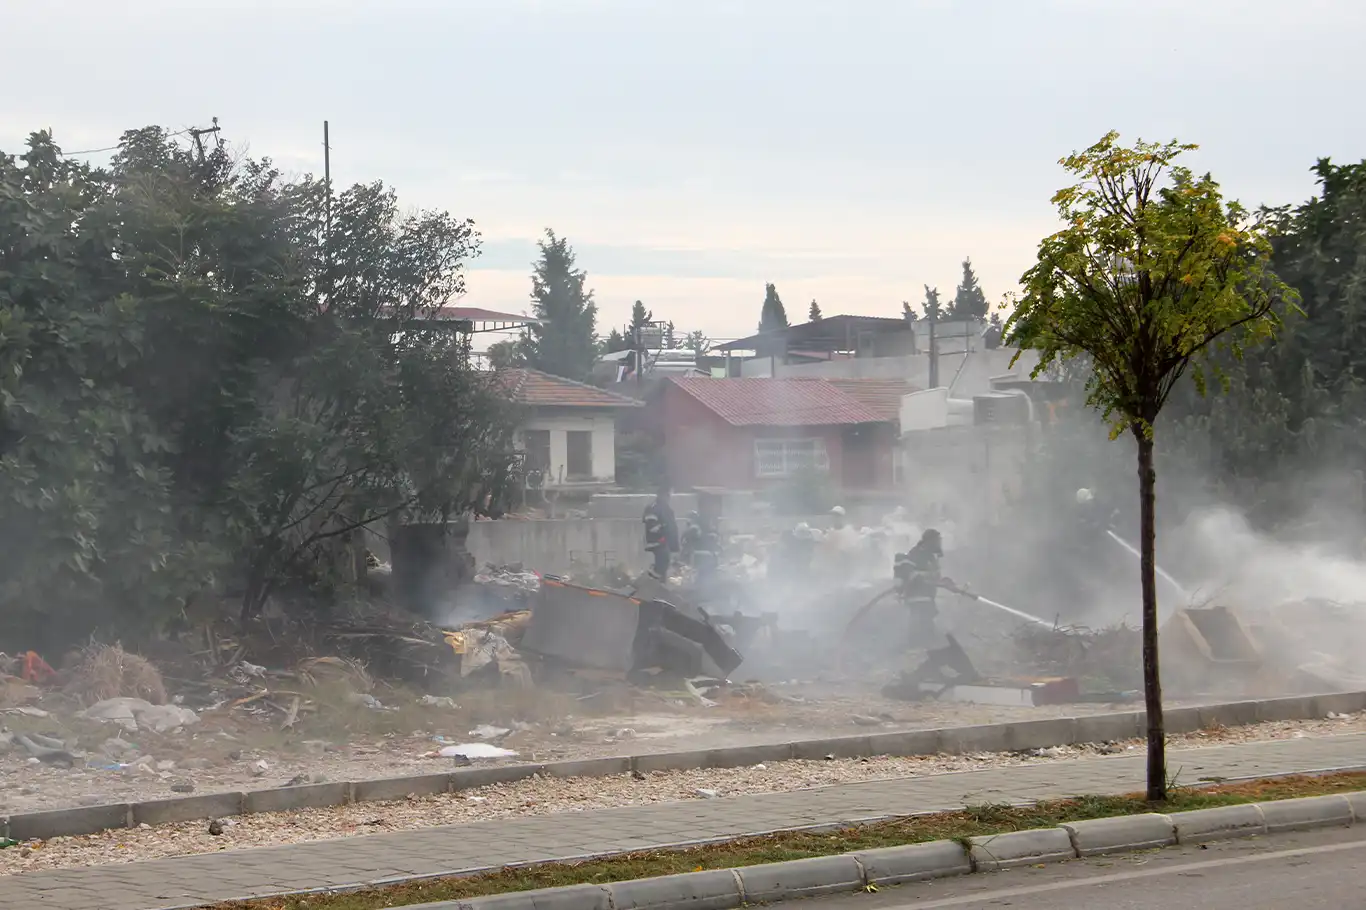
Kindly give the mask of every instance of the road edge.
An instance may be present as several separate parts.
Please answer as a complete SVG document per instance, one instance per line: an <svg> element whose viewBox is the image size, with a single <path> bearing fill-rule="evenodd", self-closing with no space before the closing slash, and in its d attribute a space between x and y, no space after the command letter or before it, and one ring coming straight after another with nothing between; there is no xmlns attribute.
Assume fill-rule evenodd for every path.
<svg viewBox="0 0 1366 910"><path fill-rule="evenodd" d="M1150 813L1073 822L1054 827L967 838L963 841L944 840L784 862L680 874L597 885L577 885L405 906L402 910L678 910L737 910L751 904L868 890L879 887L1174 846L1366 824L1366 790L1349 793L1233 805L1166 814Z"/></svg>

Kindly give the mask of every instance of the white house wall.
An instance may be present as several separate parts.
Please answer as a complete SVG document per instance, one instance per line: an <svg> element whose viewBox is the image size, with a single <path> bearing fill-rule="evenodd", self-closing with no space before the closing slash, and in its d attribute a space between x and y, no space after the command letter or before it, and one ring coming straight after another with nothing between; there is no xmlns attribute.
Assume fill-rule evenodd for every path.
<svg viewBox="0 0 1366 910"><path fill-rule="evenodd" d="M550 468L546 486L570 485L567 469L567 435L571 430L592 432L592 479L575 479L574 483L615 483L615 417L610 415L537 415L524 422L522 430L543 430L549 432Z"/></svg>
<svg viewBox="0 0 1366 910"><path fill-rule="evenodd" d="M798 364L783 365L774 358L753 358L741 362L741 372L744 377L901 379L923 389L929 386L929 359L926 353L876 358L854 358ZM1026 350L1012 369L1010 363L1016 352L1010 350L974 350L969 354L942 353L939 359L940 385L951 388L953 397L966 399L991 391L991 377L1011 374L1021 379L1027 378L1037 361L1037 354ZM943 338L940 346L943 351L962 350L962 338Z"/></svg>

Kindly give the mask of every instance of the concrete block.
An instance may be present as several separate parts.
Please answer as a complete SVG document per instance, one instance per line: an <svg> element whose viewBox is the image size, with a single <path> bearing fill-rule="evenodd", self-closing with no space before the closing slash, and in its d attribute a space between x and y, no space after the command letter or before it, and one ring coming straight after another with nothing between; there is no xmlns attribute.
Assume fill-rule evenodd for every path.
<svg viewBox="0 0 1366 910"><path fill-rule="evenodd" d="M630 773L632 759L627 756L594 759L557 761L542 765L542 773L549 777L603 777Z"/></svg>
<svg viewBox="0 0 1366 910"><path fill-rule="evenodd" d="M609 885L614 910L729 910L740 907L744 902L738 878L731 869L722 869L619 882Z"/></svg>
<svg viewBox="0 0 1366 910"><path fill-rule="evenodd" d="M636 755L631 758L632 769L642 773L648 773L653 771L693 770L707 767L710 753L708 750L694 750L652 754Z"/></svg>
<svg viewBox="0 0 1366 910"><path fill-rule="evenodd" d="M791 743L776 743L722 748L708 751L707 768L724 768L747 767L757 764L786 761L792 759L793 749Z"/></svg>
<svg viewBox="0 0 1366 910"><path fill-rule="evenodd" d="M9 819L9 837L16 840L45 839L62 836L81 836L106 830L126 828L130 825L131 807L128 803L85 807L11 815Z"/></svg>
<svg viewBox="0 0 1366 910"><path fill-rule="evenodd" d="M1265 822L1268 834L1291 831L1298 831L1337 826L1350 826L1354 820L1352 805L1341 795L1322 796L1266 802L1258 804Z"/></svg>
<svg viewBox="0 0 1366 910"><path fill-rule="evenodd" d="M1076 743L1099 743L1140 738L1145 735L1146 714L1142 712L1122 712L1095 715L1076 718L1076 725L1074 734Z"/></svg>
<svg viewBox="0 0 1366 910"><path fill-rule="evenodd" d="M530 778L541 771L541 764L517 764L507 766L480 768L476 767L456 769L448 775L451 792L519 781Z"/></svg>
<svg viewBox="0 0 1366 910"><path fill-rule="evenodd" d="M873 734L868 737L873 755L908 756L933 755L940 753L942 741L940 730L914 730Z"/></svg>
<svg viewBox="0 0 1366 910"><path fill-rule="evenodd" d="M1069 833L1061 828L1048 828L974 837L970 838L970 854L974 868L978 872L1002 870L1019 866L1062 861L1077 858Z"/></svg>
<svg viewBox="0 0 1366 910"><path fill-rule="evenodd" d="M984 752L1004 752L1010 749L1010 724L989 724L945 729L940 731L941 749L945 754L966 754Z"/></svg>
<svg viewBox="0 0 1366 910"><path fill-rule="evenodd" d="M386 801L403 799L410 795L419 796L427 796L447 793L450 788L450 773L441 773L357 781L353 783L353 799L357 802Z"/></svg>
<svg viewBox="0 0 1366 910"><path fill-rule="evenodd" d="M427 910L611 910L611 895L608 887L600 885L574 885L554 888L492 895L465 900L422 905Z"/></svg>
<svg viewBox="0 0 1366 910"><path fill-rule="evenodd" d="M350 802L351 790L350 781L293 786L246 792L243 802L243 813L294 811L301 809L339 806Z"/></svg>
<svg viewBox="0 0 1366 910"><path fill-rule="evenodd" d="M1202 729L1200 711L1198 707L1169 708L1163 711L1164 730L1167 735L1177 735L1197 732ZM1140 736L1146 736L1146 712L1143 713L1140 729Z"/></svg>
<svg viewBox="0 0 1366 910"><path fill-rule="evenodd" d="M1292 696L1279 698L1265 699L1258 702L1257 718L1259 722L1298 720L1318 717L1314 696Z"/></svg>
<svg viewBox="0 0 1366 910"><path fill-rule="evenodd" d="M1060 826L1070 834L1073 845L1079 857L1086 857L1125 851L1150 849L1171 846L1177 842L1174 824L1168 816L1159 814L1138 815L1096 819L1064 824Z"/></svg>
<svg viewBox="0 0 1366 910"><path fill-rule="evenodd" d="M1064 717L1035 720L1006 724L1007 749L1012 751L1044 748L1071 744L1076 741L1077 719Z"/></svg>
<svg viewBox="0 0 1366 910"><path fill-rule="evenodd" d="M1242 804L1174 813L1169 816L1175 826L1178 844L1196 844L1212 841L1265 835L1267 826L1259 808L1256 804Z"/></svg>
<svg viewBox="0 0 1366 910"><path fill-rule="evenodd" d="M1329 713L1342 714L1351 714L1366 711L1366 692L1351 692L1331 693L1314 696L1317 717L1326 717Z"/></svg>
<svg viewBox="0 0 1366 910"><path fill-rule="evenodd" d="M850 758L863 757L872 754L871 740L869 736L850 736L792 742L793 758L801 760L820 760L832 755L837 758Z"/></svg>
<svg viewBox="0 0 1366 910"><path fill-rule="evenodd" d="M956 841L943 840L931 842L868 850L853 854L863 866L867 884L887 885L967 874L972 872L972 865L966 849Z"/></svg>
<svg viewBox="0 0 1366 910"><path fill-rule="evenodd" d="M864 887L862 871L854 856L846 854L743 867L737 870L741 879L745 904L768 903L791 899L857 891Z"/></svg>
<svg viewBox="0 0 1366 910"><path fill-rule="evenodd" d="M1208 729L1216 727L1234 727L1254 724L1258 722L1259 701L1239 701L1198 707L1201 729Z"/></svg>
<svg viewBox="0 0 1366 910"><path fill-rule="evenodd" d="M238 792L229 792L147 801L132 805L132 826L147 824L153 826L202 819L227 817L241 814L246 794Z"/></svg>

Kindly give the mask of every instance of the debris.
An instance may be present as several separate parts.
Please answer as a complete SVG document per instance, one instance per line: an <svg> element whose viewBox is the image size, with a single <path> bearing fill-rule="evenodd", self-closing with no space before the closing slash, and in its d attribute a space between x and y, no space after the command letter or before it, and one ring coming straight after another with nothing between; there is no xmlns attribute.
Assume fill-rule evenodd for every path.
<svg viewBox="0 0 1366 910"><path fill-rule="evenodd" d="M497 727L487 724L482 724L469 731L469 735L480 739L493 740L506 736L512 732L511 728Z"/></svg>
<svg viewBox="0 0 1366 910"><path fill-rule="evenodd" d="M644 781L647 779L645 774L644 774L638 770L631 770L631 776L634 780L639 781Z"/></svg>
<svg viewBox="0 0 1366 910"><path fill-rule="evenodd" d="M29 755L32 761L68 767L74 767L76 758L61 741L35 734L28 735L15 733L9 735L9 741L23 748Z"/></svg>
<svg viewBox="0 0 1366 910"><path fill-rule="evenodd" d="M468 760L486 760L517 757L518 753L514 751L502 748L486 743L469 743L444 746L436 754L441 757L450 758L462 758Z"/></svg>
<svg viewBox="0 0 1366 910"><path fill-rule="evenodd" d="M200 717L191 709L175 705L153 704L141 698L127 697L115 697L98 702L81 712L80 716L100 722L116 723L129 732L148 731L163 734L178 731L185 727L199 723Z"/></svg>
<svg viewBox="0 0 1366 910"><path fill-rule="evenodd" d="M245 661L239 661L228 674L229 678L241 685L246 685L253 679L265 678L267 668Z"/></svg>
<svg viewBox="0 0 1366 910"><path fill-rule="evenodd" d="M851 722L859 726L881 726L883 721L876 717L871 717L866 715L856 714L852 714L850 717Z"/></svg>
<svg viewBox="0 0 1366 910"><path fill-rule="evenodd" d="M487 802L487 797L475 796L468 796L464 799L471 804L481 804Z"/></svg>
<svg viewBox="0 0 1366 910"><path fill-rule="evenodd" d="M418 705L426 707L434 707L455 710L459 709L459 705L450 697L441 696L423 695L418 701Z"/></svg>
<svg viewBox="0 0 1366 910"><path fill-rule="evenodd" d="M219 819L211 819L208 824L207 832L212 836L222 836L224 832L224 825Z"/></svg>
<svg viewBox="0 0 1366 910"><path fill-rule="evenodd" d="M399 709L387 707L375 697L367 693L351 693L348 697L349 701L354 704L358 704L375 711L395 711Z"/></svg>
<svg viewBox="0 0 1366 910"><path fill-rule="evenodd" d="M10 709L6 713L15 713L34 718L47 718L51 716L49 712L42 709L30 706L20 706Z"/></svg>
<svg viewBox="0 0 1366 910"><path fill-rule="evenodd" d="M705 799L714 799L719 797L719 793L716 789L698 788L693 792L698 796Z"/></svg>
<svg viewBox="0 0 1366 910"><path fill-rule="evenodd" d="M166 705L167 695L161 674L149 661L137 655L126 652L118 644L110 646L99 645L88 648L82 652L65 689L84 702L102 702L127 698L158 706Z"/></svg>
<svg viewBox="0 0 1366 910"><path fill-rule="evenodd" d="M294 696L281 727L282 730L289 730L293 728L297 722L301 701L300 696Z"/></svg>
<svg viewBox="0 0 1366 910"><path fill-rule="evenodd" d="M195 792L195 784L191 781L187 779L178 779L169 786L172 792L184 794Z"/></svg>
<svg viewBox="0 0 1366 910"><path fill-rule="evenodd" d="M253 777L262 777L268 772L270 765L263 759L259 759L251 764L249 770Z"/></svg>

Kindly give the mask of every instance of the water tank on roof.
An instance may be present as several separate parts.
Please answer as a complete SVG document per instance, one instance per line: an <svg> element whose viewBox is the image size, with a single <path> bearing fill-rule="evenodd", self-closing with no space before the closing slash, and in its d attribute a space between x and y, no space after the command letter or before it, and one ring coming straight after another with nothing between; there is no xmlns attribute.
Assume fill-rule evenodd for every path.
<svg viewBox="0 0 1366 910"><path fill-rule="evenodd" d="M973 397L974 424L982 425L1015 424L1025 425L1029 418L1029 401L1025 396L999 393L990 393Z"/></svg>

